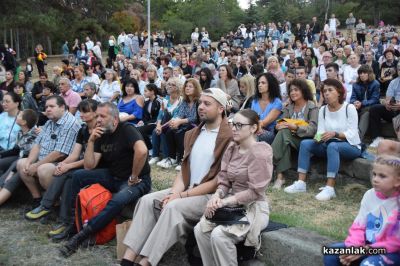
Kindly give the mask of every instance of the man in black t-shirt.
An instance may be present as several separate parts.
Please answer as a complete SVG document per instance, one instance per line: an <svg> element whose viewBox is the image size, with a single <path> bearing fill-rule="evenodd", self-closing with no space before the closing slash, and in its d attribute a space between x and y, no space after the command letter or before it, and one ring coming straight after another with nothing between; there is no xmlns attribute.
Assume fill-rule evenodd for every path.
<svg viewBox="0 0 400 266"><path fill-rule="evenodd" d="M72 196L71 203L74 203L78 194L80 189L92 184L98 183L110 191L115 194L104 209L96 216L92 218L82 230L68 241L60 250L65 257L72 255L78 248L80 244L91 236L105 227L119 214L125 205L136 202L140 197L149 192L151 188L150 169L147 156L148 151L141 135L137 129L131 124L119 122L119 113L117 107L111 103L107 102L99 105L96 112L97 116L97 126L90 135L84 157L84 166L85 170L79 170L74 173L72 179Z"/></svg>

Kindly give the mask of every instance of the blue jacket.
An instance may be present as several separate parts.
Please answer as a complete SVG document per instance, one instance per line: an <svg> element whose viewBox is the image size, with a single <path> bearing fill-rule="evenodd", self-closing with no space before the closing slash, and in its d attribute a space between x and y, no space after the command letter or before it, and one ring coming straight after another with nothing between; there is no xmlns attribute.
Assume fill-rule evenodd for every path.
<svg viewBox="0 0 400 266"><path fill-rule="evenodd" d="M373 81L369 83L366 85L359 83L354 83L353 86L352 93L350 101L352 104L356 101L360 101L362 103L362 107L374 105L379 103L380 91L380 85L378 81L377 80L373 80Z"/></svg>

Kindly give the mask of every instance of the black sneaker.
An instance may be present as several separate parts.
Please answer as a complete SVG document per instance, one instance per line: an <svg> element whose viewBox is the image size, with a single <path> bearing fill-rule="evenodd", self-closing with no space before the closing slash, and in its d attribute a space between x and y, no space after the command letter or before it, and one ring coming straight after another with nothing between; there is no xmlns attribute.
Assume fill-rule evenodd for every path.
<svg viewBox="0 0 400 266"><path fill-rule="evenodd" d="M60 254L66 258L70 256L76 252L79 247L92 233L90 226L86 226L86 227L71 238L65 245L60 248Z"/></svg>

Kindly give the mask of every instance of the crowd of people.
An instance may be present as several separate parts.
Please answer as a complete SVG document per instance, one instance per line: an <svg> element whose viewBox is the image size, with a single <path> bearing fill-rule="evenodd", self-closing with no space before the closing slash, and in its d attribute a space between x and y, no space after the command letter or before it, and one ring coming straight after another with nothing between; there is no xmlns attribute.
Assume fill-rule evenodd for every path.
<svg viewBox="0 0 400 266"><path fill-rule="evenodd" d="M260 247L258 235L268 225L269 211L265 190L273 179L273 189L281 189L286 183L285 175L297 159L298 180L283 189L287 193L307 192L306 181L312 156L327 158L326 184L316 196L316 200L327 201L335 197L335 183L342 160L352 160L365 155L367 146L377 149L378 157L374 165L371 188L364 197L361 210L344 245L352 245L387 248L391 260L399 263L399 230L389 218L380 223L385 233L369 233L370 214L379 217L380 206L387 206L387 217L393 217L398 213L400 188L400 142L382 139L382 120L392 123L398 137L400 130L400 44L398 35L392 27L381 25L377 28L368 28L350 12L344 32L339 29L340 22L334 15L323 25L314 17L309 24L292 27L291 22L242 25L212 46L207 29L193 29L190 46L174 45L171 32L153 35L153 54L146 59L146 34L121 34L108 40L107 58L103 58L101 41L94 43L88 36L82 43L76 38L71 55L67 41L63 46L64 57L58 66L52 67L52 78L46 71L46 54L41 45L37 45L34 55L39 81L31 83L33 65L29 60L24 70L17 66L8 47L0 47L6 80L0 84L2 107L0 131L0 205L8 199L20 184L25 184L32 196L32 208L24 216L30 220L39 220L53 211L56 203L60 201L59 223L48 234L54 241L69 239L60 249L62 256L70 256L86 241L107 226L126 205L136 203L133 221L124 241L128 248L120 265L157 265L165 252L193 228L204 265L237 265L235 244L243 240L248 246ZM98 183L114 194L107 206L78 232L74 223L77 194L83 188ZM176 168L178 174L171 188L148 194L151 189L150 168L155 165L164 168ZM238 220L223 223L213 218L224 209L244 207L246 215ZM361 257L341 257L325 260L328 265L348 264ZM157 218L153 212L157 205L162 211ZM380 258L369 256L363 263Z"/></svg>

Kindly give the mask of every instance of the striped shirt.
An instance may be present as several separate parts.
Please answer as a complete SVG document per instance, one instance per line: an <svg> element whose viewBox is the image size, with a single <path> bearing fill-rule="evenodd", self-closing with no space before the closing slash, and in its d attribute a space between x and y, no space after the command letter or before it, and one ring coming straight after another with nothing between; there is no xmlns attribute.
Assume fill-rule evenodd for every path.
<svg viewBox="0 0 400 266"><path fill-rule="evenodd" d="M44 158L53 151L57 151L66 155L68 155L71 153L74 146L77 134L80 128L80 125L74 116L70 113L66 111L62 117L57 121L48 120L44 126L41 132L34 143L40 145L40 149L38 161Z"/></svg>

